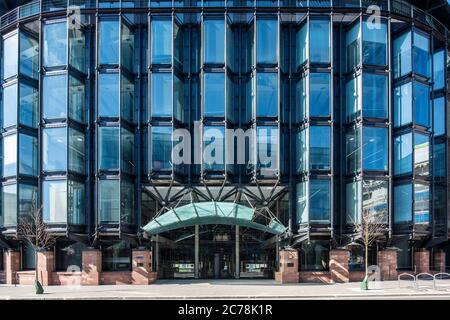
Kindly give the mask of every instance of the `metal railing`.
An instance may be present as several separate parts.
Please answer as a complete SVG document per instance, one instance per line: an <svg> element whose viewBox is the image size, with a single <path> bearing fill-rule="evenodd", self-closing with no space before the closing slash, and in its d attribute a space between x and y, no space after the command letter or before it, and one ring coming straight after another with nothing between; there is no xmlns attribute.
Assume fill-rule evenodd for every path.
<svg viewBox="0 0 450 320"><path fill-rule="evenodd" d="M0 17L0 28L3 29L23 19L42 13L59 11L63 11L70 7L76 6L82 9L100 9L117 8L121 9L136 8L162 8L197 7L207 7L216 6L219 2L224 7L228 8L235 7L248 7L252 8L261 7L296 7L300 8L311 7L359 8L366 9L373 5L379 6L381 10L414 19L435 29L439 32L443 34L448 31L442 23L432 16L420 9L402 0L275 0L271 1L251 0L225 0L221 1L195 0L190 1L186 0L162 0L158 1L150 0L89 0L85 1L79 0L37 0L20 6Z"/></svg>

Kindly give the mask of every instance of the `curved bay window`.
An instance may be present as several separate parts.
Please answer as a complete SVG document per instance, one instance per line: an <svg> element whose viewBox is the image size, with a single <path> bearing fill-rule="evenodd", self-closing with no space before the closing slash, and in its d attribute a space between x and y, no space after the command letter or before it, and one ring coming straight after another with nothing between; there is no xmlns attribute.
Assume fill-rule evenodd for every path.
<svg viewBox="0 0 450 320"><path fill-rule="evenodd" d="M310 179L297 184L297 200L296 204L297 212L297 223L302 229L302 225L309 224L330 224L331 210L331 181L328 179L314 179Z"/></svg>
<svg viewBox="0 0 450 320"><path fill-rule="evenodd" d="M301 130L297 135L297 172L300 173L307 171L323 171L327 172L331 170L331 126L326 126L312 125Z"/></svg>

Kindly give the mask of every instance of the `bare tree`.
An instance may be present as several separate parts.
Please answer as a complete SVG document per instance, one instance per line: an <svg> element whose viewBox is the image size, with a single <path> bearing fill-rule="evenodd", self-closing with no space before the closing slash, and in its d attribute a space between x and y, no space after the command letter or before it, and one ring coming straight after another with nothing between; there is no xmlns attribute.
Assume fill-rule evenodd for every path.
<svg viewBox="0 0 450 320"><path fill-rule="evenodd" d="M29 212L21 215L18 223L17 230L18 238L25 241L33 247L35 256L35 284L37 293L41 293L43 292L41 283L39 281L38 258L38 252L51 247L55 244L57 237L48 232L46 223L44 221L42 214L42 208L36 208L34 199L31 203Z"/></svg>

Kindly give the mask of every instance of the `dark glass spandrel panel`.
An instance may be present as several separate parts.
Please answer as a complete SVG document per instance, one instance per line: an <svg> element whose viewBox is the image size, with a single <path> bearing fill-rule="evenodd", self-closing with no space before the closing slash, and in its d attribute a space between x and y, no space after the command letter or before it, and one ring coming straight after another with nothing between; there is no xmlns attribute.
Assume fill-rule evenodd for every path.
<svg viewBox="0 0 450 320"><path fill-rule="evenodd" d="M38 190L37 186L30 185L24 184L19 184L18 208L18 223L23 222L30 218L30 213L34 212L38 206Z"/></svg>
<svg viewBox="0 0 450 320"><path fill-rule="evenodd" d="M7 79L12 77L18 74L18 66L19 62L18 56L19 58L18 51L19 53L18 33L8 37L3 40L3 54L2 63L3 69L2 71L3 79Z"/></svg>
<svg viewBox="0 0 450 320"><path fill-rule="evenodd" d="M445 143L436 143L434 146L434 156L433 169L434 177L437 179L444 179L446 176L446 148Z"/></svg>
<svg viewBox="0 0 450 320"><path fill-rule="evenodd" d="M120 38L120 22L117 20L104 20L99 22L99 65L119 65Z"/></svg>
<svg viewBox="0 0 450 320"><path fill-rule="evenodd" d="M402 85L394 88L394 126L398 127L412 123L412 82L407 83Z"/></svg>
<svg viewBox="0 0 450 320"><path fill-rule="evenodd" d="M64 22L52 23L44 24L43 29L43 67L54 67L63 66L67 65L67 55L68 51L67 42L68 33L67 24L64 20Z"/></svg>
<svg viewBox="0 0 450 320"><path fill-rule="evenodd" d="M131 224L135 223L135 198L134 183L127 181L122 181L121 186L121 203L123 204L121 214L121 222Z"/></svg>
<svg viewBox="0 0 450 320"><path fill-rule="evenodd" d="M433 112L434 110L433 127L433 131L435 136L440 136L444 134L445 134L445 125L446 121L445 106L445 99L446 98L442 97L440 98L434 99Z"/></svg>
<svg viewBox="0 0 450 320"><path fill-rule="evenodd" d="M394 78L399 78L411 72L412 70L412 42L411 31L409 31L394 39L393 45L394 73Z"/></svg>
<svg viewBox="0 0 450 320"><path fill-rule="evenodd" d="M121 131L121 162L122 160L121 169L125 172L130 174L134 174L135 170L134 151L135 142L133 133L126 129L122 128Z"/></svg>
<svg viewBox="0 0 450 320"><path fill-rule="evenodd" d="M172 80L172 73L151 73L151 113L152 117L172 117L173 113L173 103Z"/></svg>
<svg viewBox="0 0 450 320"><path fill-rule="evenodd" d="M222 19L209 19L204 21L203 28L204 26L204 63L209 64L223 64L225 60L224 51L225 53L225 21Z"/></svg>
<svg viewBox="0 0 450 320"><path fill-rule="evenodd" d="M17 125L17 117L18 109L17 111L18 99L18 88L17 84L14 84L3 88L3 106L2 110L3 114L3 128L13 127Z"/></svg>
<svg viewBox="0 0 450 320"><path fill-rule="evenodd" d="M363 76L363 92L362 107L363 117L370 118L377 118L386 119L388 115L388 80L387 76L383 75L378 75L374 74L364 73Z"/></svg>
<svg viewBox="0 0 450 320"><path fill-rule="evenodd" d="M362 204L363 212L368 214L373 217L382 217L382 221L385 223L388 223L388 181L378 180L363 180L362 198L363 200Z"/></svg>
<svg viewBox="0 0 450 320"><path fill-rule="evenodd" d="M154 19L151 24L151 64L172 64L173 30L173 26L172 19L163 19L165 20Z"/></svg>
<svg viewBox="0 0 450 320"><path fill-rule="evenodd" d="M172 170L172 150L173 146L172 137L172 127L155 127L151 127L151 141L152 145L151 154L151 165L152 171L157 172L159 171Z"/></svg>
<svg viewBox="0 0 450 320"><path fill-rule="evenodd" d="M445 54L444 50L440 50L434 53L433 62L433 87L435 91L438 90L443 89L445 86Z"/></svg>
<svg viewBox="0 0 450 320"><path fill-rule="evenodd" d="M83 132L70 128L69 129L69 170L82 174L86 173L85 172L86 150L85 136Z"/></svg>
<svg viewBox="0 0 450 320"><path fill-rule="evenodd" d="M331 167L330 152L331 141L330 128L329 126L312 126L309 128L310 132L310 170L330 170Z"/></svg>
<svg viewBox="0 0 450 320"><path fill-rule="evenodd" d="M310 48L310 56L309 58L311 63L330 63L330 22L327 20L318 20L310 19L310 34L309 38Z"/></svg>
<svg viewBox="0 0 450 320"><path fill-rule="evenodd" d="M307 180L302 182L298 183L296 187L297 192L296 193L296 212L297 222L299 225L303 224L307 224L309 221L308 209L307 194L307 188L308 184Z"/></svg>
<svg viewBox="0 0 450 320"><path fill-rule="evenodd" d="M118 73L112 73L110 74L99 74L98 95L99 95L98 100L98 113L100 117L119 117L120 102L119 91L120 81L120 77Z"/></svg>
<svg viewBox="0 0 450 320"><path fill-rule="evenodd" d="M82 225L86 223L86 216L85 212L86 204L85 185L82 183L73 181L69 181L68 198L68 220L69 224L76 225Z"/></svg>
<svg viewBox="0 0 450 320"><path fill-rule="evenodd" d="M69 28L69 64L74 68L78 70L83 73L86 72L86 37L84 31L76 28L77 27L73 26Z"/></svg>
<svg viewBox="0 0 450 320"><path fill-rule="evenodd" d="M19 87L19 120L21 124L29 127L36 128L38 123L38 108L39 96L37 88L28 85L22 82Z"/></svg>
<svg viewBox="0 0 450 320"><path fill-rule="evenodd" d="M346 83L345 92L346 110L347 114L346 118L348 122L352 122L361 117L361 102L360 96L361 76L352 79Z"/></svg>
<svg viewBox="0 0 450 320"><path fill-rule="evenodd" d="M134 106L135 88L134 83L127 78L126 76L122 75L121 78L122 83L121 84L121 115L123 119L130 122L134 122Z"/></svg>
<svg viewBox="0 0 450 320"><path fill-rule="evenodd" d="M297 63L297 67L298 67L304 64L308 59L308 24L304 23L300 28L297 33Z"/></svg>
<svg viewBox="0 0 450 320"><path fill-rule="evenodd" d="M99 212L100 213L99 220L100 223L119 223L120 219L120 180L99 180L98 190Z"/></svg>
<svg viewBox="0 0 450 320"><path fill-rule="evenodd" d="M62 75L48 76L43 77L43 91L42 96L43 110L43 117L47 119L61 119L67 117L67 93L68 89L67 80L67 74L60 74Z"/></svg>
<svg viewBox="0 0 450 320"><path fill-rule="evenodd" d="M296 154L297 164L297 173L300 173L305 171L309 168L308 163L308 150L307 152L308 143L306 135L307 129L304 129L297 133L297 150Z"/></svg>
<svg viewBox="0 0 450 320"><path fill-rule="evenodd" d="M425 176L429 176L430 162L430 137L424 134L414 133L414 169L416 175Z"/></svg>
<svg viewBox="0 0 450 320"><path fill-rule="evenodd" d="M387 58L387 24L384 22L369 21L365 20L362 25L363 33L362 46L363 64L385 66Z"/></svg>
<svg viewBox="0 0 450 320"><path fill-rule="evenodd" d="M346 38L346 61L347 71L350 71L359 66L361 59L360 55L361 31L360 24L356 23L347 31Z"/></svg>
<svg viewBox="0 0 450 320"><path fill-rule="evenodd" d="M99 127L99 170L119 170L119 162L120 158L119 149L119 127Z"/></svg>
<svg viewBox="0 0 450 320"><path fill-rule="evenodd" d="M397 224L412 223L412 217L413 189L411 184L406 184L404 185L399 185L394 187L394 199L393 203L394 207L394 223Z"/></svg>
<svg viewBox="0 0 450 320"><path fill-rule="evenodd" d="M60 181L44 181L42 184L43 194L42 192L43 200L43 219L45 223L56 224L67 224L67 180L62 180Z"/></svg>
<svg viewBox="0 0 450 320"><path fill-rule="evenodd" d="M310 106L309 113L311 117L326 117L330 116L330 73L312 73L309 75L310 83Z"/></svg>
<svg viewBox="0 0 450 320"><path fill-rule="evenodd" d="M17 145L17 134L14 134L3 137L3 168L2 174L3 172L3 177L9 177L17 175L17 152L18 154Z"/></svg>
<svg viewBox="0 0 450 320"><path fill-rule="evenodd" d="M223 171L225 168L225 131L224 127L217 127L209 126L204 128L204 135L203 140L204 144L203 157L203 166L205 170L212 171Z"/></svg>
<svg viewBox="0 0 450 320"><path fill-rule="evenodd" d="M414 44L413 48L414 68L414 72L421 75L426 77L430 77L430 41L429 36L421 35L423 34L414 31L414 36L413 40Z"/></svg>
<svg viewBox="0 0 450 320"><path fill-rule="evenodd" d="M421 125L427 127L430 125L430 105L429 107L430 102L429 95L430 97L429 87L416 82L414 84L414 120L415 124Z"/></svg>
<svg viewBox="0 0 450 320"><path fill-rule="evenodd" d="M414 224L425 225L429 224L430 220L430 187L426 185L419 184L415 183L414 186Z"/></svg>
<svg viewBox="0 0 450 320"><path fill-rule="evenodd" d="M107 271L131 271L131 247L129 243L125 241L120 241L122 242L117 242L111 245L105 246L102 249L102 270ZM163 1L152 1L152 3L159 3Z"/></svg>
<svg viewBox="0 0 450 320"><path fill-rule="evenodd" d="M361 223L362 198L362 185L361 181L354 181L346 185L346 206L347 210L346 219L346 224L357 224Z"/></svg>
<svg viewBox="0 0 450 320"><path fill-rule="evenodd" d="M225 73L205 73L204 76L204 116L209 117L225 117Z"/></svg>
<svg viewBox="0 0 450 320"><path fill-rule="evenodd" d="M412 164L413 148L412 133L408 133L403 135L395 137L394 140L394 174L399 175L408 174L412 172Z"/></svg>
<svg viewBox="0 0 450 320"><path fill-rule="evenodd" d="M257 19L256 26L257 24L256 39L256 46L257 50L256 55L256 59L258 64L276 64L278 59L277 60L278 44L278 21L274 19Z"/></svg>
<svg viewBox="0 0 450 320"><path fill-rule="evenodd" d="M20 36L20 73L29 77L33 79L38 79L39 65L39 42L37 36L33 37L28 35L21 31Z"/></svg>
<svg viewBox="0 0 450 320"><path fill-rule="evenodd" d="M11 185L7 185L2 187L2 200L3 222L3 226L7 227L12 226L16 226L18 222L17 213L17 187L16 183Z"/></svg>
<svg viewBox="0 0 450 320"><path fill-rule="evenodd" d="M358 171L361 169L361 137L360 128L355 128L357 129L353 129L346 134L346 169L347 175Z"/></svg>
<svg viewBox="0 0 450 320"><path fill-rule="evenodd" d="M42 169L45 171L67 171L67 128L63 127L61 128L47 128L43 130L42 158L43 162Z"/></svg>
<svg viewBox="0 0 450 320"><path fill-rule="evenodd" d="M256 76L256 89L257 93L256 98L256 117L276 117L278 113L278 75L275 73L258 73Z"/></svg>
<svg viewBox="0 0 450 320"><path fill-rule="evenodd" d="M371 171L388 171L388 133L387 128L365 127L363 129L363 169Z"/></svg>
<svg viewBox="0 0 450 320"><path fill-rule="evenodd" d="M38 173L38 139L35 137L21 133L19 136L19 174L37 177Z"/></svg>
<svg viewBox="0 0 450 320"><path fill-rule="evenodd" d="M311 223L329 223L330 221L331 206L330 199L330 184L331 184L329 180L309 180L310 188L309 193L310 197L309 202L309 207L310 215L309 219Z"/></svg>
<svg viewBox="0 0 450 320"><path fill-rule="evenodd" d="M72 119L81 123L85 123L85 85L83 82L72 76L70 76L69 79L69 117Z"/></svg>

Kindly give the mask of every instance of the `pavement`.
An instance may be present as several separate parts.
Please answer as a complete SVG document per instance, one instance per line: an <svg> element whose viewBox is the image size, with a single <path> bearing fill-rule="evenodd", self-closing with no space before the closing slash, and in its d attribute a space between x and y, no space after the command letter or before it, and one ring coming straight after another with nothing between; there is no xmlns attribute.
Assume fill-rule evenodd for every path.
<svg viewBox="0 0 450 320"><path fill-rule="evenodd" d="M412 281L387 281L379 282L379 287L368 290L360 290L358 282L337 284L314 284L310 283L288 284L280 284L272 280L159 280L152 284L147 286L118 285L86 286L71 287L63 286L46 286L44 295L35 295L33 286L15 285L0 285L0 300L26 300L30 299L53 300L134 300L203 299L305 299L325 299L329 300L354 299L438 299L450 300L450 280L440 280L434 288L432 281L420 281L415 289Z"/></svg>

